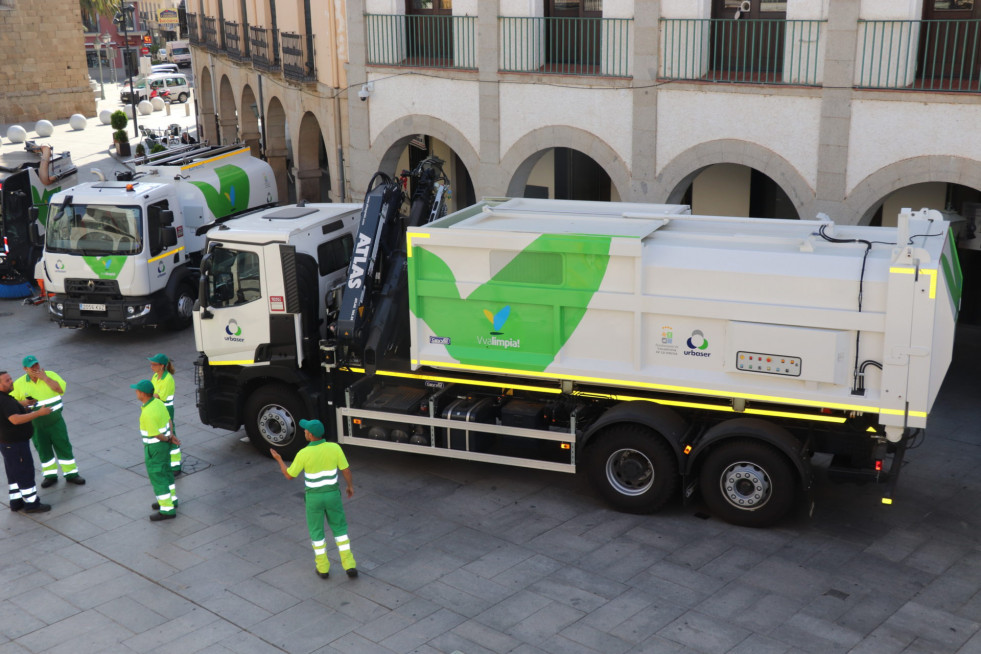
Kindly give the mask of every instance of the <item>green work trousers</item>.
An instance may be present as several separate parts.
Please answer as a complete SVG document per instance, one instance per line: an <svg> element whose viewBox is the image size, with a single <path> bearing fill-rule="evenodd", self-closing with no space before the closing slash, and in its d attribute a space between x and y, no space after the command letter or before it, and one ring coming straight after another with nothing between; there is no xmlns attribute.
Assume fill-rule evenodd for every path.
<svg viewBox="0 0 981 654"><path fill-rule="evenodd" d="M144 446L147 473L162 514L170 514L174 513L177 500L173 472L170 465L170 443L161 441L161 442Z"/></svg>
<svg viewBox="0 0 981 654"><path fill-rule="evenodd" d="M171 467L175 473L181 468L181 451L180 446L171 444L170 453L170 463ZM168 406L167 408L170 416L172 425L171 432L171 436L176 436L176 425L174 421L175 410L173 406Z"/></svg>
<svg viewBox="0 0 981 654"><path fill-rule="evenodd" d="M78 472L67 430L61 410L45 416L41 416L32 421L33 433L32 439L40 461L43 475L47 477L57 477L59 463L64 475L68 477L78 475Z"/></svg>
<svg viewBox="0 0 981 654"><path fill-rule="evenodd" d="M342 567L346 570L356 568L356 563L350 548L347 523L339 490L305 492L306 515L308 528L313 547L317 572L328 572L330 566L326 551L326 542L324 526L325 517L339 551Z"/></svg>

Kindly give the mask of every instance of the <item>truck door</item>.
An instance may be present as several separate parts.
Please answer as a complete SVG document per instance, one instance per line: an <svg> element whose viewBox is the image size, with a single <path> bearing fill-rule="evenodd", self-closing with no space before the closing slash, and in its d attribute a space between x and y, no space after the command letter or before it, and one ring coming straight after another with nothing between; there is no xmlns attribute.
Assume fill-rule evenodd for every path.
<svg viewBox="0 0 981 654"><path fill-rule="evenodd" d="M256 362L256 349L270 341L270 316L267 302L262 299L268 295L261 246L238 244L227 246L217 243L202 262L202 291L199 308L194 314L194 325L198 346L208 357L211 365L249 365Z"/></svg>

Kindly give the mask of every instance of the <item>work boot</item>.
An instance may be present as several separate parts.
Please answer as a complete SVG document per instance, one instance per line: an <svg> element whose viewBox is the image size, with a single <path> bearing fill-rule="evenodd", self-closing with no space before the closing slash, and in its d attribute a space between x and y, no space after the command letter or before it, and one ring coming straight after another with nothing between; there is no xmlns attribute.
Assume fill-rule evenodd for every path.
<svg viewBox="0 0 981 654"><path fill-rule="evenodd" d="M65 481L72 484L79 485L85 485L86 480L76 473L75 475L67 476L65 477Z"/></svg>
<svg viewBox="0 0 981 654"><path fill-rule="evenodd" d="M355 578L358 576L358 572L356 568L351 568L346 570L346 572L347 576L351 578Z"/></svg>
<svg viewBox="0 0 981 654"><path fill-rule="evenodd" d="M51 507L50 505L42 503L39 501L33 501L35 502L25 503L23 511L26 513L40 513L50 511Z"/></svg>
<svg viewBox="0 0 981 654"><path fill-rule="evenodd" d="M150 515L149 518L150 521L160 521L173 519L176 517L176 513L170 513L166 514L158 512Z"/></svg>
<svg viewBox="0 0 981 654"><path fill-rule="evenodd" d="M25 502L21 499L10 500L9 506L10 510L15 512L20 511L24 508Z"/></svg>
<svg viewBox="0 0 981 654"><path fill-rule="evenodd" d="M329 572L320 572L318 569L317 574L321 579L325 579L329 578Z"/></svg>
<svg viewBox="0 0 981 654"><path fill-rule="evenodd" d="M57 476L45 476L40 484L41 488L49 488L57 483Z"/></svg>

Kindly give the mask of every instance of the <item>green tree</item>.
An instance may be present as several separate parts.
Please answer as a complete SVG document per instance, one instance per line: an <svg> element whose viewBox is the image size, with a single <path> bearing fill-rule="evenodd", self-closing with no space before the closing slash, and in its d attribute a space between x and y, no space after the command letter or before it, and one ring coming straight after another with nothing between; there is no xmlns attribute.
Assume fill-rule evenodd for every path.
<svg viewBox="0 0 981 654"><path fill-rule="evenodd" d="M118 10L119 4L119 0L79 0L83 13L88 12L90 15L97 14L111 19Z"/></svg>

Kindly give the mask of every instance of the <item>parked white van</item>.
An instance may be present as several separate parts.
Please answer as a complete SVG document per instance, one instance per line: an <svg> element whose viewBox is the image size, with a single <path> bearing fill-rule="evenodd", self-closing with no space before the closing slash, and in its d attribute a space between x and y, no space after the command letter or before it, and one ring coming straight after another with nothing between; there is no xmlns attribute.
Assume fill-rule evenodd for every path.
<svg viewBox="0 0 981 654"><path fill-rule="evenodd" d="M165 91L170 102L186 102L190 95L190 86L185 74L160 73L150 75L143 79L136 82L137 102L148 99L153 95L160 94ZM119 100L125 104L130 103L130 93L128 85L123 85Z"/></svg>

